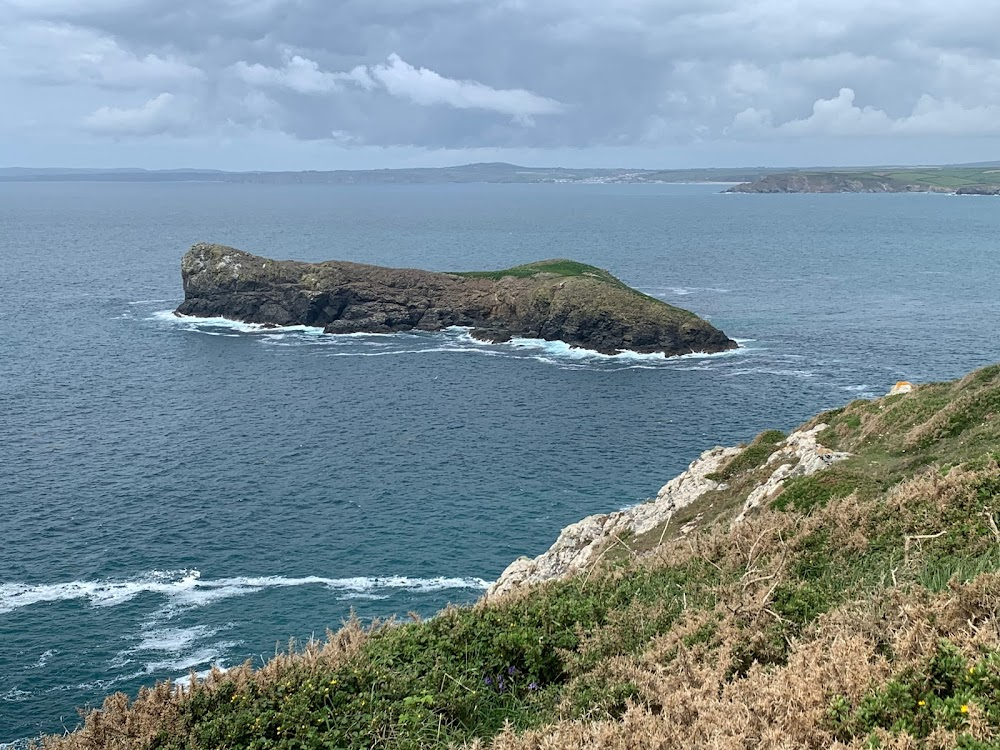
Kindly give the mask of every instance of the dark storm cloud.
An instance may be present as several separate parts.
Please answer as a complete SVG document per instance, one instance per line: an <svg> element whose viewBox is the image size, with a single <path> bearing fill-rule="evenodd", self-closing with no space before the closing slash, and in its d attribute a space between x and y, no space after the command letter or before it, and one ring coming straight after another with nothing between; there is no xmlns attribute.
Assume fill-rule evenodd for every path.
<svg viewBox="0 0 1000 750"><path fill-rule="evenodd" d="M947 4L925 0L761 0L741 3L725 0L341 0L0 0L0 86L18 84L24 108L71 87L78 127L116 137L209 134L237 137L241 130L281 131L297 138L351 144L480 147L650 146L732 139L759 141L808 137L997 135L1000 131L1000 51L994 31L1000 27L1000 4L989 0L956 0Z"/></svg>

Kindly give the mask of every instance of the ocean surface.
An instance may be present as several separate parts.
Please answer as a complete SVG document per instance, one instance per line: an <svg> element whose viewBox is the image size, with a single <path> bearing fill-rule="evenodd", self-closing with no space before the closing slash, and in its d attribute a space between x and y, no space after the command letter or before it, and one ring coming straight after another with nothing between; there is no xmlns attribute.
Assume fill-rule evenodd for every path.
<svg viewBox="0 0 1000 750"><path fill-rule="evenodd" d="M75 726L76 707L97 704L106 694L250 659L260 662L290 638L321 636L354 610L364 618L434 612L449 602L470 603L518 554L537 555L572 521L643 501L708 447L747 440L766 427L792 428L822 409L884 393L896 380L939 381L1000 359L1000 201L935 195L720 195L718 186L541 185L362 187L177 184L7 184L0 190L0 743ZM543 258L569 257L606 268L635 287L708 318L743 345L738 351L714 356L603 356L544 341L480 344L463 332L332 337L304 328L268 330L222 320L177 319L169 313L181 300L179 257L199 239L278 258L335 259L442 270L499 268Z"/></svg>

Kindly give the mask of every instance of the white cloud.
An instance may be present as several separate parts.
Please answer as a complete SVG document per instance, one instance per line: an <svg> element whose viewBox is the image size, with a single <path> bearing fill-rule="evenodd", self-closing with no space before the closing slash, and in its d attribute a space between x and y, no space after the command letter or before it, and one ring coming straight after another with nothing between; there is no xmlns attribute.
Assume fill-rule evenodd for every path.
<svg viewBox="0 0 1000 750"><path fill-rule="evenodd" d="M167 133L176 134L183 131L190 123L189 113L177 103L176 97L170 93L162 93L136 108L120 108L105 106L98 109L86 118L83 125L96 134L121 137L158 135Z"/></svg>
<svg viewBox="0 0 1000 750"><path fill-rule="evenodd" d="M530 124L532 116L561 113L565 107L556 100L540 96L524 89L495 89L480 82L447 78L427 68L416 68L400 58L397 54L391 54L386 64L370 67L370 73L391 95L408 99L420 105L434 105L441 104L458 109L483 109L510 115L522 123Z"/></svg>
<svg viewBox="0 0 1000 750"><path fill-rule="evenodd" d="M854 105L855 95L854 89L842 88L834 99L819 99L814 102L812 115L808 118L786 122L778 127L779 132L790 135L869 135L888 133L892 127L892 121L884 111L868 106L861 108Z"/></svg>
<svg viewBox="0 0 1000 750"><path fill-rule="evenodd" d="M323 72L316 61L286 52L284 64L281 68L268 67L258 63L252 64L240 60L231 67L238 77L249 85L282 88L306 95L323 94L341 90L344 83L349 82L367 89L372 88L374 84L363 66L359 66L349 72Z"/></svg>
<svg viewBox="0 0 1000 750"><path fill-rule="evenodd" d="M345 83L369 91L379 87L394 97L405 99L422 106L444 105L457 109L480 109L508 115L520 123L530 125L536 115L555 114L565 110L561 103L523 89L496 89L476 81L447 78L432 70L413 66L394 53L389 56L386 63L372 66L358 66L347 72L331 72L322 70L316 61L286 52L284 65L278 68L239 61L231 68L242 81L252 86L282 88L306 95L318 95L344 91Z"/></svg>
<svg viewBox="0 0 1000 750"><path fill-rule="evenodd" d="M893 119L882 109L869 106L860 107L855 104L856 95L853 89L844 87L835 98L815 100L810 117L787 121L775 126L773 113L767 109L747 108L736 115L728 132L739 134L802 136L871 136L904 135L922 136L933 135L964 136L1000 135L1000 106L987 104L968 107L950 99L938 99L925 93L919 98L909 115Z"/></svg>

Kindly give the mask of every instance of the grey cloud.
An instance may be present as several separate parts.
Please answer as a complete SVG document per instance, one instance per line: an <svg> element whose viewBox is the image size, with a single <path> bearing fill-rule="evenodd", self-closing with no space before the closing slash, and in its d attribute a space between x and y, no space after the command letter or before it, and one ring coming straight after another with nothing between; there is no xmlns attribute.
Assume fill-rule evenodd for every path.
<svg viewBox="0 0 1000 750"><path fill-rule="evenodd" d="M100 87L126 89L178 85L204 78L203 71L168 52L138 54L122 47L115 39L72 25L45 23L30 23L21 26L0 28L0 60L11 75L42 84L88 84Z"/></svg>
<svg viewBox="0 0 1000 750"><path fill-rule="evenodd" d="M142 107L104 96L102 90L130 90L152 102L165 92L175 97L157 120L164 129L145 132L232 132L236 128L276 130L302 140L321 139L339 143L460 148L583 148L603 146L675 146L733 139L772 141L776 138L958 136L996 133L989 123L1000 106L1000 4L989 0L746 0L292 0L0 0L0 93L4 75L51 85L93 87L92 106L74 119L106 109L109 117ZM166 118L182 102L199 116Z"/></svg>

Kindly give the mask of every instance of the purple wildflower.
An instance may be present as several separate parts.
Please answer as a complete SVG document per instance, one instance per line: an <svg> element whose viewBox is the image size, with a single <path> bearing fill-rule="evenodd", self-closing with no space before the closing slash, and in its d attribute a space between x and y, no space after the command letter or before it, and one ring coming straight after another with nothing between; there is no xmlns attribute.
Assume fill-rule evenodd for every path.
<svg viewBox="0 0 1000 750"><path fill-rule="evenodd" d="M484 678L484 684L488 686L493 684L491 683L493 682L491 677L488 676Z"/></svg>
<svg viewBox="0 0 1000 750"><path fill-rule="evenodd" d="M508 675L514 675L518 672L517 671L516 667L512 666L510 666L507 671Z"/></svg>
<svg viewBox="0 0 1000 750"><path fill-rule="evenodd" d="M533 681L528 685L528 689L533 691L539 689L539 687L538 683Z"/></svg>

